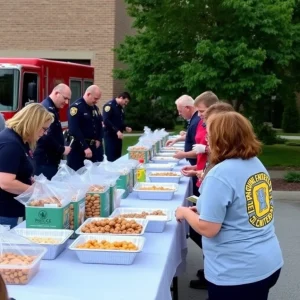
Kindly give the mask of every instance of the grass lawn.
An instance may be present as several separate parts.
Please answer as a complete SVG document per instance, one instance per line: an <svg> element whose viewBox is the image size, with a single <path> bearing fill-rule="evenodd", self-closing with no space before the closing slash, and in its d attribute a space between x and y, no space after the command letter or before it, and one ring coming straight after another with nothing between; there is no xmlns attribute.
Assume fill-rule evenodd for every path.
<svg viewBox="0 0 300 300"><path fill-rule="evenodd" d="M133 145L137 143L139 138L139 136L128 136L123 138L122 155L127 154L127 149L128 147Z"/></svg>
<svg viewBox="0 0 300 300"><path fill-rule="evenodd" d="M290 136L299 136L300 138L300 133L286 133L282 131L284 130L279 129L277 130L276 131L277 135Z"/></svg>
<svg viewBox="0 0 300 300"><path fill-rule="evenodd" d="M300 147L296 146L278 145L267 145L263 147L262 155L261 153L260 157L259 157L266 167L270 167L295 168L299 168L300 166Z"/></svg>

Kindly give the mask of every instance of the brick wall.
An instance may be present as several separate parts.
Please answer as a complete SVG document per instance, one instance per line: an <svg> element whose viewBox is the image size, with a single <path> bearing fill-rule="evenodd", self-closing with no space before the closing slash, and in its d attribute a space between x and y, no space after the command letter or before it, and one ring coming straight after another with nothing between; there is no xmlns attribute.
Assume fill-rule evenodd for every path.
<svg viewBox="0 0 300 300"><path fill-rule="evenodd" d="M15 56L16 50L19 56L30 57L42 57L47 54L48 58L52 58L85 59L91 59L91 63L95 68L95 83L100 86L103 92L102 100L102 104L113 97L114 91L114 81L112 77L112 69L116 63L115 56L112 50L115 46L116 40L120 39L115 37L124 36L129 27L124 23L130 22L129 18L123 18L121 22L115 20L118 15L126 15L123 0L74 0L70 1L62 0L53 0L49 1L41 0L28 0L8 1L0 0L0 7L1 14L0 23L0 56ZM55 57L48 57L52 50L55 52ZM63 52L65 57L59 57L59 51ZM91 57L85 57L85 53L91 53ZM116 29L116 25L121 27Z"/></svg>

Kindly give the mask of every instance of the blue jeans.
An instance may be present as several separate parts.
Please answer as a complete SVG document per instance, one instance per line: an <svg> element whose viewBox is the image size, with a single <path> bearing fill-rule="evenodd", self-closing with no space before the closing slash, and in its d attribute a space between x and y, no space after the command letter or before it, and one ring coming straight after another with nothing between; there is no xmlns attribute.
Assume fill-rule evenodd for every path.
<svg viewBox="0 0 300 300"><path fill-rule="evenodd" d="M10 225L10 227L11 229L16 226L17 226L18 221L18 217L4 217L0 216L0 225Z"/></svg>

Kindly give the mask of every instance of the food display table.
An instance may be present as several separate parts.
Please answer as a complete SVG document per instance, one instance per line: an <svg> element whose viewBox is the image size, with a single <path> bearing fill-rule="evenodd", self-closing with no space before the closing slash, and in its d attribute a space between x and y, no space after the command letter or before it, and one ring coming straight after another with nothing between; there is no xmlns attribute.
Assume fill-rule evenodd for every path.
<svg viewBox="0 0 300 300"><path fill-rule="evenodd" d="M126 207L168 209L172 211L172 221L168 222L163 233L145 233L146 242L143 251L138 254L132 265L116 265L84 264L79 261L75 253L67 249L58 257L54 260L42 260L40 270L32 280L26 286L8 285L9 295L17 300L30 300L34 299L51 300L84 300L89 299L140 300L172 300L170 289L173 278L183 270L187 246L186 241L186 224L177 222L174 216L174 212L178 206L187 205L185 198L192 195L191 179L183 177L180 182L178 190L171 201L139 200L135 193L131 193L127 198L122 200L121 206ZM187 163L183 160L174 170L179 170ZM120 161L127 159L127 154ZM24 222L18 226L25 227Z"/></svg>

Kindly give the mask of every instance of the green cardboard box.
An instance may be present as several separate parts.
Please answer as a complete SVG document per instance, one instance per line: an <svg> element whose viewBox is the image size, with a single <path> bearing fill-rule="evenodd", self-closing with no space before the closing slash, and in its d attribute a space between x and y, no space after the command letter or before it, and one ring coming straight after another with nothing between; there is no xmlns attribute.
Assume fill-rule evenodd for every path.
<svg viewBox="0 0 300 300"><path fill-rule="evenodd" d="M128 194L129 196L130 184L130 172L124 175L120 175L119 179L117 181L117 188L120 189L124 189L125 191L125 192L122 197L122 199L127 198Z"/></svg>
<svg viewBox="0 0 300 300"><path fill-rule="evenodd" d="M115 182L115 184L110 186L110 191L109 189L110 193L110 214L112 214L112 213L115 209L115 203L117 196L117 185Z"/></svg>
<svg viewBox="0 0 300 300"><path fill-rule="evenodd" d="M70 202L68 204L62 207L55 208L51 207L42 207L26 206L25 210L26 218L26 228L36 228L43 229L41 228L62 229L69 229L69 212Z"/></svg>
<svg viewBox="0 0 300 300"><path fill-rule="evenodd" d="M85 218L100 217L109 217L111 209L110 204L110 187L107 185L103 192L89 192L86 194L85 201Z"/></svg>
<svg viewBox="0 0 300 300"><path fill-rule="evenodd" d="M70 203L69 213L70 225L70 229L74 230L75 231L81 226L84 221L85 217L85 198L82 199L78 201L75 201ZM71 238L75 238L78 236L74 233L71 237Z"/></svg>

